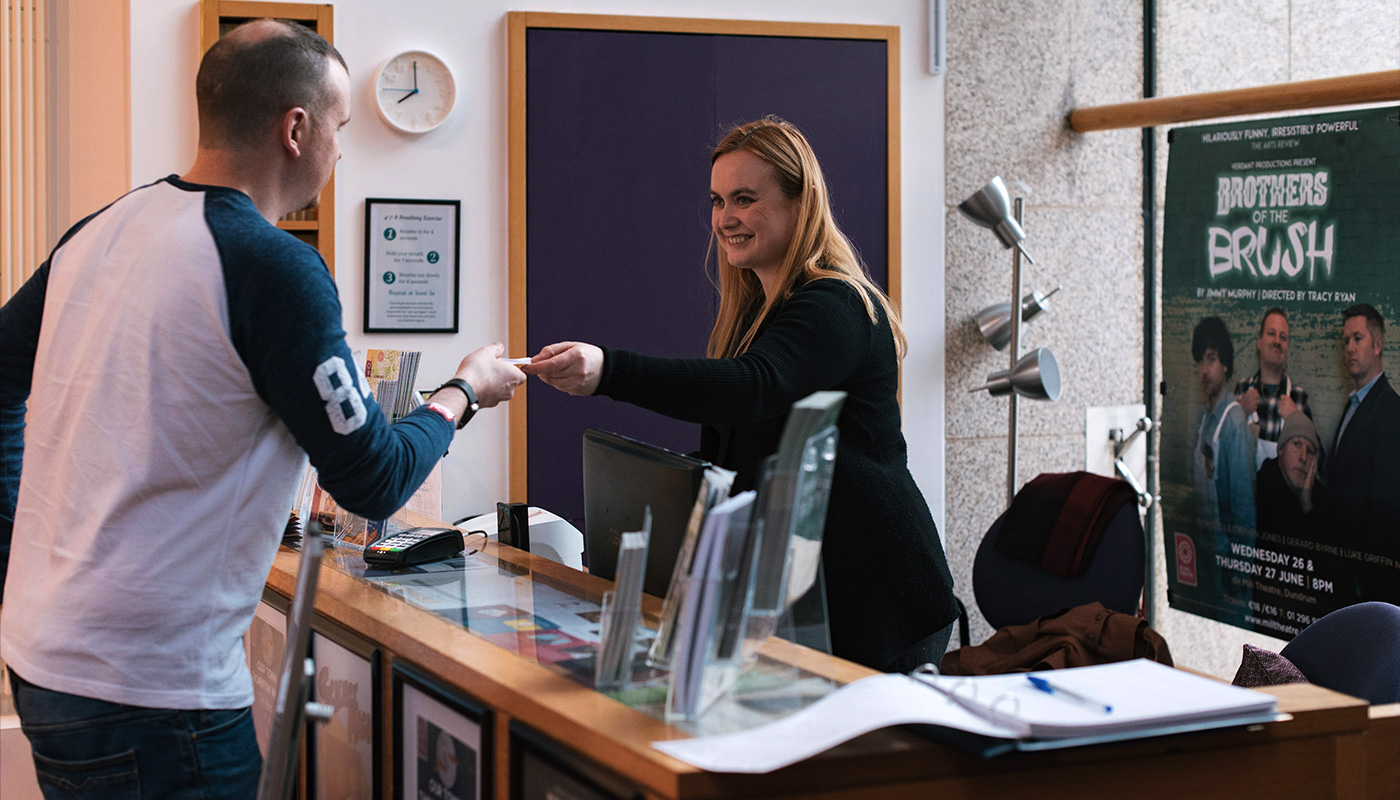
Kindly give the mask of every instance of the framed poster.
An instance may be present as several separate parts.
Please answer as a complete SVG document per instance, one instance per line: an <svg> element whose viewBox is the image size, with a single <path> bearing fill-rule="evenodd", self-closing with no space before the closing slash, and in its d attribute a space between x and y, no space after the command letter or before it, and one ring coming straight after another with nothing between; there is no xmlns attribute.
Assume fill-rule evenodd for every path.
<svg viewBox="0 0 1400 800"><path fill-rule="evenodd" d="M460 271L460 200L442 200L367 198L365 202L365 288L364 329L365 333L458 332Z"/></svg>
<svg viewBox="0 0 1400 800"><path fill-rule="evenodd" d="M1366 600L1400 601L1400 399L1385 367L1400 364L1400 273L1394 268L1400 247L1400 106L1177 128L1171 131L1163 242L1161 490L1170 605L1177 609L1285 639L1332 610Z"/></svg>
<svg viewBox="0 0 1400 800"><path fill-rule="evenodd" d="M422 673L401 663L393 665L393 690L395 785L395 800L485 800L492 796L490 719L488 710Z"/></svg>
<svg viewBox="0 0 1400 800"><path fill-rule="evenodd" d="M380 662L379 650L365 643L346 645L315 629L312 635L312 654L315 666L314 700L334 707L335 712L325 724L310 726L311 796L320 800L357 800L379 796L379 730L378 709Z"/></svg>
<svg viewBox="0 0 1400 800"><path fill-rule="evenodd" d="M597 765L571 752L534 730L512 721L510 727L511 800L618 800L640 797L643 793Z"/></svg>

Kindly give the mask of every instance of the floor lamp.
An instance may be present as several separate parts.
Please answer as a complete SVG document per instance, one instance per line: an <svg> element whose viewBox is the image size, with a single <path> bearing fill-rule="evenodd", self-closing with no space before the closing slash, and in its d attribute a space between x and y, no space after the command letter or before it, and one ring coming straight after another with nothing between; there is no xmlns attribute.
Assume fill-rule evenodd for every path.
<svg viewBox="0 0 1400 800"><path fill-rule="evenodd" d="M1038 348L1022 356L1019 351L1020 329L1022 322L1033 317L1045 308L1044 303L1047 296L1034 291L1023 300L1021 285L1021 258L1034 263L1024 247L1023 200L1016 198L1013 217L1006 186L999 175L959 205L959 210L976 224L992 230L1006 249L1013 249L1011 300L1005 307L1004 316L1009 325L999 324L999 306L991 307L978 314L979 329L996 348L1003 335L1002 328L1010 328L1006 339L1010 353L1010 368L990 374L985 384L970 391L986 390L993 396L1009 396L1007 476L1007 502L1008 508L1016 492L1017 474L1017 448L1018 396L1041 400L1057 400L1061 392L1061 379L1056 359L1049 348ZM1011 313L1011 308L1019 308L1022 313Z"/></svg>

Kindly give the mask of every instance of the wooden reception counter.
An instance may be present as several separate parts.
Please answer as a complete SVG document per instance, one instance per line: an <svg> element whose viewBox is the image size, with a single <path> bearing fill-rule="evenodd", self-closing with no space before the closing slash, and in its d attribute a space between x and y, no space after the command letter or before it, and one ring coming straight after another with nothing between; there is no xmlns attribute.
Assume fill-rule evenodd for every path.
<svg viewBox="0 0 1400 800"><path fill-rule="evenodd" d="M1041 798L1132 797L1136 800L1191 797L1389 798L1400 784L1400 707L1378 707L1310 685L1273 689L1289 719L1265 725L983 760L901 729L880 730L795 766L762 776L703 772L653 749L651 742L690 735L658 718L657 689L608 695L589 689L587 631L609 582L489 541L452 562L405 573L366 574L357 552L333 551L322 568L315 619L318 699L340 706L360 704L318 733L307 747L307 797L347 797L364 793L348 787L356 775L374 796L435 800L448 797L521 798L664 798L676 800L719 798ZM856 665L777 640L764 653L773 662L800 665L802 672L775 673L785 689L766 696L813 699L831 682L848 682L873 673ZM268 578L265 610L275 617L293 591L299 553L283 547ZM356 701L354 678L332 673L348 654L369 671ZM345 726L362 731L345 739Z"/></svg>

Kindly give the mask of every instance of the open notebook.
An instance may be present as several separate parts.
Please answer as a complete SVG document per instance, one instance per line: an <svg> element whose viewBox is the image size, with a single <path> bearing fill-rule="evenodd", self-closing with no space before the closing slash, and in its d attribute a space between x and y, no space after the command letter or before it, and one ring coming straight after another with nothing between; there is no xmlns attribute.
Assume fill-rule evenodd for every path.
<svg viewBox="0 0 1400 800"><path fill-rule="evenodd" d="M1047 749L1263 722L1274 719L1277 699L1267 694L1236 687L1144 659L1090 667L979 677L882 675L866 678L839 689L806 709L770 724L735 733L656 743L658 749L703 769L719 772L764 773L799 761L872 730L895 725L924 725L951 743L988 757L1012 750ZM1059 692L1049 693L1036 687L1029 677L1048 679Z"/></svg>

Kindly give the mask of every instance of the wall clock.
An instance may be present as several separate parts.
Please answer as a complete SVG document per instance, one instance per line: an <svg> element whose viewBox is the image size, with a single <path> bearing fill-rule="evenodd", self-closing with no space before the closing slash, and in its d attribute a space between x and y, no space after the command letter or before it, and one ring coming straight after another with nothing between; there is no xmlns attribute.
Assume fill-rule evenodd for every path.
<svg viewBox="0 0 1400 800"><path fill-rule="evenodd" d="M410 50L391 57L378 72L375 82L376 105L381 115L390 126L408 133L424 133L437 127L445 121L454 106L456 91L455 81L450 69L439 57L421 50Z"/></svg>

